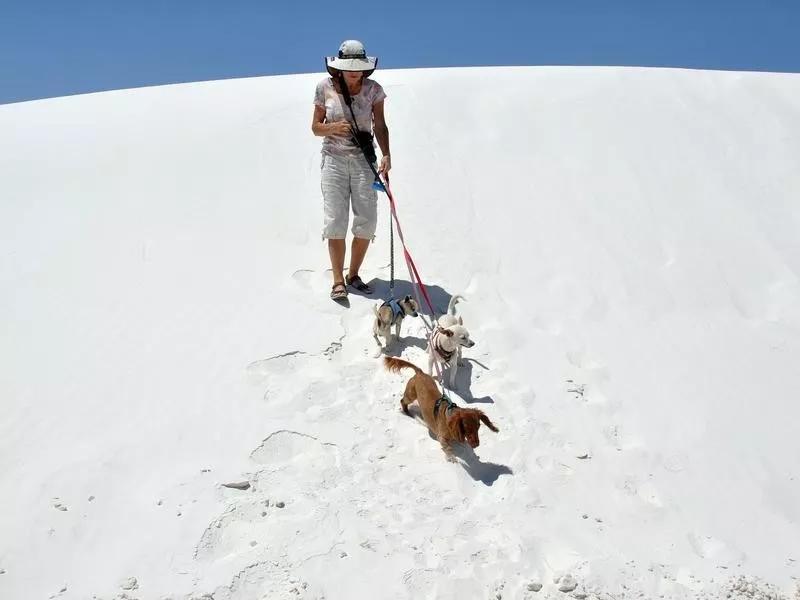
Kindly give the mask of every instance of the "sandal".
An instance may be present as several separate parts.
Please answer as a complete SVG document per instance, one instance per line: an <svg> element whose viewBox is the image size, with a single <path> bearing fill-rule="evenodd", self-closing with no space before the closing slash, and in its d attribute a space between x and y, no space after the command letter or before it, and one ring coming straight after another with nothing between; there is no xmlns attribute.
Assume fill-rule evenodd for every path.
<svg viewBox="0 0 800 600"><path fill-rule="evenodd" d="M345 278L347 284L352 286L359 291L366 294L371 294L374 290L367 284L357 275L352 277L348 276Z"/></svg>
<svg viewBox="0 0 800 600"><path fill-rule="evenodd" d="M332 287L330 295L331 299L337 301L345 299L349 296L345 284L342 282L336 282Z"/></svg>

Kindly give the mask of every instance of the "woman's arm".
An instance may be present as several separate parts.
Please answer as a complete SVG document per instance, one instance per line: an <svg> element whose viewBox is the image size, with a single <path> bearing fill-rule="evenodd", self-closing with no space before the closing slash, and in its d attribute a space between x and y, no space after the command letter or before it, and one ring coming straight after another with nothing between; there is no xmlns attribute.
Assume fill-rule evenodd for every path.
<svg viewBox="0 0 800 600"><path fill-rule="evenodd" d="M326 113L325 106L315 105L312 120L311 129L315 136L322 136L347 137L351 130L349 122L345 121L330 123L325 123Z"/></svg>
<svg viewBox="0 0 800 600"><path fill-rule="evenodd" d="M381 150L383 156L390 156L389 139L389 134L388 127L385 120L384 107L384 101L381 100L373 105L374 129L376 140Z"/></svg>
<svg viewBox="0 0 800 600"><path fill-rule="evenodd" d="M373 105L374 131L377 142L381 150L382 156L379 168L379 174L387 173L391 168L391 164L389 138L389 134L388 127L385 120L384 107L384 100L381 100Z"/></svg>

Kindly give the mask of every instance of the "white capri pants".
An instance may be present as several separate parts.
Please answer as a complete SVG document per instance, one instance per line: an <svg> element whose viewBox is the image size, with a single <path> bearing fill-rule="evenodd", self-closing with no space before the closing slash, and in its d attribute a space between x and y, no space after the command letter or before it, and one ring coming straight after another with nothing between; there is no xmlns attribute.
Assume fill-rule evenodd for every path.
<svg viewBox="0 0 800 600"><path fill-rule="evenodd" d="M324 218L323 239L344 239L347 231L351 203L353 214L352 232L355 237L370 239L374 237L377 224L377 192L372 186L375 176L363 155L351 156L343 156L323 154L321 166L321 187L324 205Z"/></svg>

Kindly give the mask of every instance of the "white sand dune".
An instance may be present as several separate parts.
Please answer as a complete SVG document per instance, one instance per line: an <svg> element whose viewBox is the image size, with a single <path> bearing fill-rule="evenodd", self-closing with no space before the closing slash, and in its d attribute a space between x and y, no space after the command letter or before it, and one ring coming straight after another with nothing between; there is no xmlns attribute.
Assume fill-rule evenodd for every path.
<svg viewBox="0 0 800 600"><path fill-rule="evenodd" d="M349 309L330 302L326 247L320 239L319 140L310 131L315 74L164 86L0 106L0 599L279 599L794 598L800 574L800 83L798 75L621 68L495 68L379 71L374 76L386 89L393 158L392 187L410 250L440 311L453 293L466 295L458 307L475 341L451 398L485 410L501 431L481 430L481 446L451 465L421 423L400 413L399 399L409 373L391 375L376 359L370 324L374 304L388 291L388 210L382 196L379 234L363 269L379 290L375 299L352 295ZM424 324L409 318L394 352L426 368ZM409 278L397 252L398 294L407 290ZM248 480L248 491L220 485Z"/></svg>

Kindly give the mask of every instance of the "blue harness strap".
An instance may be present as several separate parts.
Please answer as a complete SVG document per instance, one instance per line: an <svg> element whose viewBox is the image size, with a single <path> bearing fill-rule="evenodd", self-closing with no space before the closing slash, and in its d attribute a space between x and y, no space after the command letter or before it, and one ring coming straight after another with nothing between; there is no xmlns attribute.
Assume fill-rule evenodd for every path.
<svg viewBox="0 0 800 600"><path fill-rule="evenodd" d="M434 418L436 418L438 414L439 408L442 402L447 403L446 414L448 414L459 407L448 398L447 399L444 395L435 401L434 410Z"/></svg>
<svg viewBox="0 0 800 600"><path fill-rule="evenodd" d="M397 319L401 314L404 315L406 314L395 298L391 298L383 303L383 306L389 306L393 312L392 319L389 326L394 325Z"/></svg>

